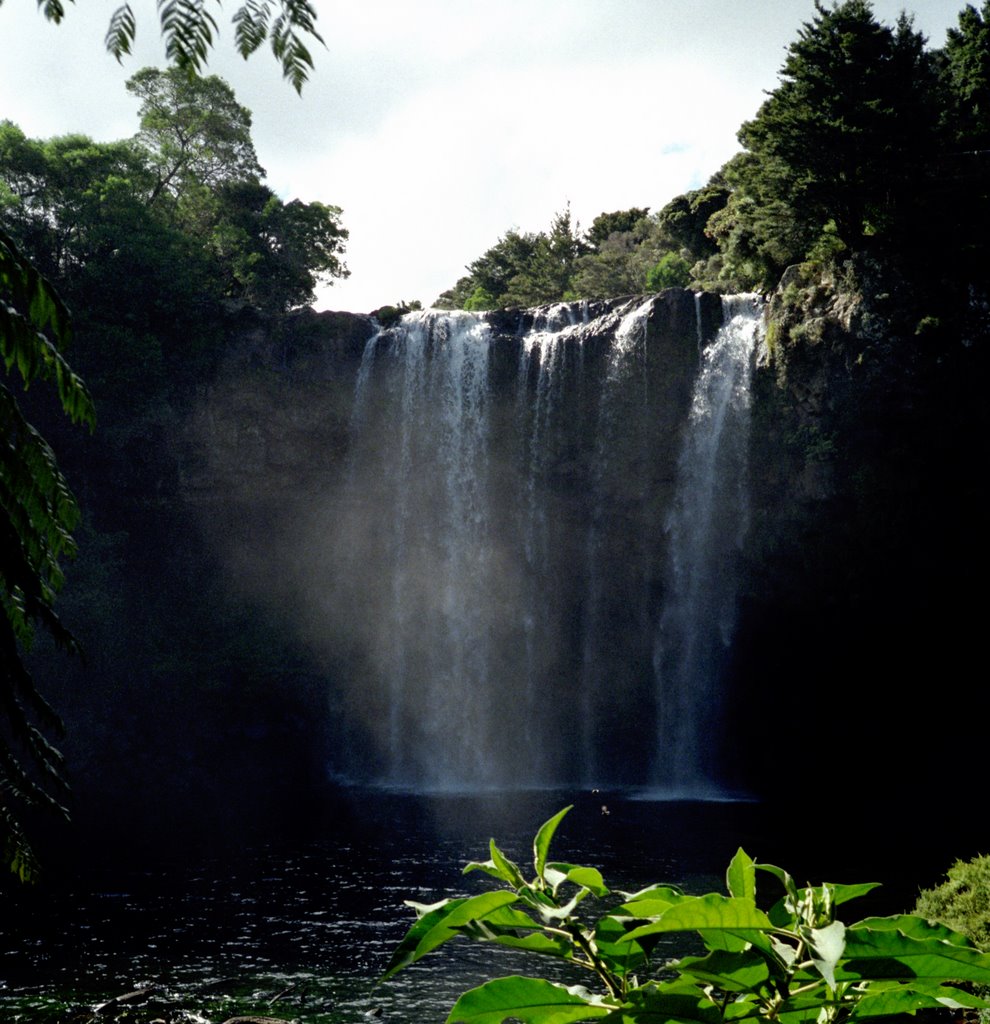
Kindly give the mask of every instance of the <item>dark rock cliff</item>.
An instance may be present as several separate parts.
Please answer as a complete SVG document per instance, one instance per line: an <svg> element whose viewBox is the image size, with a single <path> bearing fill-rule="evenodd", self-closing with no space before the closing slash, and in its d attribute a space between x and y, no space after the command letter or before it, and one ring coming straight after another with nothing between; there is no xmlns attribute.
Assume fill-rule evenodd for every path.
<svg viewBox="0 0 990 1024"><path fill-rule="evenodd" d="M971 799L979 755L972 713L978 702L988 551L985 522L988 454L987 336L980 333L981 305L975 301L938 318L925 314L924 301L889 269L858 259L837 278L808 265L789 268L768 306L766 335L754 380L753 469L754 517L747 547L748 582L736 651L735 714L754 742L742 756L760 791L793 795L818 789L874 815L878 803L903 809L924 798L946 807Z"/></svg>

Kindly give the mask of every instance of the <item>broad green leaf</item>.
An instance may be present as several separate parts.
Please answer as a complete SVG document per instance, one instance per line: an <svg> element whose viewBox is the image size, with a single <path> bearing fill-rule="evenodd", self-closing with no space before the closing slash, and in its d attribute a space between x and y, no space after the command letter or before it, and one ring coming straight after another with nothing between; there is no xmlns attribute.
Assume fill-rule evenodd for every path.
<svg viewBox="0 0 990 1024"><path fill-rule="evenodd" d="M631 990L624 1005L604 1018L607 1024L664 1024L668 1022L685 1022L689 1024L722 1024L722 1015L718 1006L697 986L683 981L677 981Z"/></svg>
<svg viewBox="0 0 990 1024"><path fill-rule="evenodd" d="M626 916L636 919L652 919L659 916L674 905L697 898L692 896L686 896L677 890L670 887L656 886L626 898L626 901L611 913L616 917Z"/></svg>
<svg viewBox="0 0 990 1024"><path fill-rule="evenodd" d="M794 907L799 899L797 886L789 873L775 865L756 863L754 868L768 873L778 879L784 888L787 896L790 900L790 908ZM785 906L786 900L781 900L771 910L769 915L775 926L786 927L795 923L795 919L789 908Z"/></svg>
<svg viewBox="0 0 990 1024"><path fill-rule="evenodd" d="M481 941L487 941L510 948L527 951L569 960L573 958L574 948L568 940L559 937L549 936L539 932L534 932L527 935L519 935L495 930L491 935L479 937ZM478 929L485 930L485 924L479 922Z"/></svg>
<svg viewBox="0 0 990 1024"><path fill-rule="evenodd" d="M482 919L488 914L518 900L517 894L506 891L498 891L467 898L450 900L424 913L410 929L396 950L381 980L385 980L459 934L460 927L472 921Z"/></svg>
<svg viewBox="0 0 990 1024"><path fill-rule="evenodd" d="M839 921L834 921L826 927L809 931L809 944L812 960L822 976L831 987L835 986L834 971L845 950L845 925Z"/></svg>
<svg viewBox="0 0 990 1024"><path fill-rule="evenodd" d="M729 992L746 992L763 985L769 980L770 972L764 957L755 950L749 949L741 952L715 951L704 957L687 957L673 965L678 971Z"/></svg>
<svg viewBox="0 0 990 1024"><path fill-rule="evenodd" d="M882 883L871 882L850 884L834 883L825 883L832 889L834 905L838 906L868 893L879 887Z"/></svg>
<svg viewBox="0 0 990 1024"><path fill-rule="evenodd" d="M788 961L782 958L773 936L761 931L740 929L734 930L701 929L699 933L707 948L712 951L740 952L750 946L762 953L773 974L778 977L782 976Z"/></svg>
<svg viewBox="0 0 990 1024"><path fill-rule="evenodd" d="M870 927L859 923L847 928L845 956L835 971L836 980L873 979L902 979L923 978L948 981L970 981L990 985L990 955L971 947L959 946L939 938L918 939L910 937L898 930Z"/></svg>
<svg viewBox="0 0 990 1024"><path fill-rule="evenodd" d="M482 919L469 922L459 927L461 934L474 941L483 941L567 959L573 956L573 945L562 936L544 934L541 926L526 913L512 906L503 906L489 913Z"/></svg>
<svg viewBox="0 0 990 1024"><path fill-rule="evenodd" d="M914 1012L920 1009L941 1009L984 1008L989 1004L970 993L956 988L942 987L935 989L924 989L908 984L889 988L875 990L873 985L856 1005L855 1014L857 1018L888 1016Z"/></svg>
<svg viewBox="0 0 990 1024"><path fill-rule="evenodd" d="M568 805L544 823L537 832L533 842L534 860L534 867L536 876L541 882L544 878L544 870L547 860L550 843L557 828L564 816L572 809L573 805Z"/></svg>
<svg viewBox="0 0 990 1024"><path fill-rule="evenodd" d="M499 927L528 930L541 930L543 925L534 920L527 912L511 905L506 905L487 913L484 917L485 923Z"/></svg>
<svg viewBox="0 0 990 1024"><path fill-rule="evenodd" d="M556 893L557 888L566 881L587 888L597 897L602 897L609 894L609 890L605 884L600 872L594 868L564 863L555 862L546 864L545 871L545 877Z"/></svg>
<svg viewBox="0 0 990 1024"><path fill-rule="evenodd" d="M896 915L888 917L870 917L856 923L856 928L868 928L876 930L895 930L915 939L940 939L955 945L977 949L976 945L966 936L936 922L928 922L924 918L914 915Z"/></svg>
<svg viewBox="0 0 990 1024"><path fill-rule="evenodd" d="M555 921L561 921L571 916L579 903L589 894L589 890L581 887L569 902L562 906L550 906L546 907L540 906L537 908L542 917L548 922Z"/></svg>
<svg viewBox="0 0 990 1024"><path fill-rule="evenodd" d="M417 914L417 920L409 929L395 950L386 969L380 980L384 981L415 960L414 954L421 942L430 932L452 909L466 902L466 898L447 899L431 906L408 902Z"/></svg>
<svg viewBox="0 0 990 1024"><path fill-rule="evenodd" d="M490 843L490 852L493 863L501 878L517 890L526 886L526 882L518 866L504 855L492 839Z"/></svg>
<svg viewBox="0 0 990 1024"><path fill-rule="evenodd" d="M694 930L723 930L736 931L752 929L760 930L772 928L771 923L765 914L750 901L716 894L701 897L689 898L672 906L651 923L636 929L627 934L626 941L633 941L645 936L667 932Z"/></svg>
<svg viewBox="0 0 990 1024"><path fill-rule="evenodd" d="M527 1024L571 1024L606 1016L612 1008L580 986L566 987L543 980L518 976L509 976L486 983L461 995L450 1012L446 1024L500 1024L510 1017Z"/></svg>
<svg viewBox="0 0 990 1024"><path fill-rule="evenodd" d="M599 919L595 928L595 941L599 954L613 972L622 977L635 973L644 967L648 959L646 951L640 943L623 941L628 930L629 919L621 919L608 915Z"/></svg>
<svg viewBox="0 0 990 1024"><path fill-rule="evenodd" d="M481 871L498 880L505 881L504 876L496 866L493 860L483 862L474 861L466 863L462 870L462 874L468 874L477 871Z"/></svg>
<svg viewBox="0 0 990 1024"><path fill-rule="evenodd" d="M727 872L727 885L729 896L754 900L756 895L755 872L755 863L740 846L730 863Z"/></svg>

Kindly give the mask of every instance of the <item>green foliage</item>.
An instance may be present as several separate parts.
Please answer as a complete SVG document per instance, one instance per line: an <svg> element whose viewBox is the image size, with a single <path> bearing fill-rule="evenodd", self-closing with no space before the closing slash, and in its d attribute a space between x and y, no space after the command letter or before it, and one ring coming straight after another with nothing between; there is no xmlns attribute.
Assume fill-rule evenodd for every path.
<svg viewBox="0 0 990 1024"><path fill-rule="evenodd" d="M224 273L223 290L225 295L270 312L282 312L313 302L316 283L350 275L340 256L349 233L340 224L341 208L315 202L306 204L297 199L285 204L266 184L249 179L227 184L217 192L210 216L203 227L206 242L216 255L218 268Z"/></svg>
<svg viewBox="0 0 990 1024"><path fill-rule="evenodd" d="M369 314L376 319L382 327L387 328L396 325L406 313L422 310L422 303L417 300L408 302L401 300L395 305L385 305L373 311Z"/></svg>
<svg viewBox="0 0 990 1024"><path fill-rule="evenodd" d="M467 267L468 275L460 279L454 287L441 294L434 305L439 308L483 308L465 305L470 301L489 303L484 308L536 305L563 300L571 288L572 280L579 258L588 251L588 246L584 243L567 207L555 216L548 232L533 234L509 231L491 248Z"/></svg>
<svg viewBox="0 0 990 1024"><path fill-rule="evenodd" d="M990 855L982 855L967 861L957 860L947 873L946 879L938 886L920 892L913 913L952 929L966 936L981 949L990 949Z"/></svg>
<svg viewBox="0 0 990 1024"><path fill-rule="evenodd" d="M299 93L314 65L305 41L307 37L320 43L324 43L316 28L316 11L310 0L248 0L232 15L237 52L246 59L267 41L286 78ZM207 2L188 0L159 0L157 8L167 59L191 79L203 69L220 30ZM130 54L136 36L137 22L130 3L124 3L111 14L105 38L106 50L120 62L123 56ZM65 17L65 8L61 0L41 0L37 6L48 20L58 24Z"/></svg>
<svg viewBox="0 0 990 1024"><path fill-rule="evenodd" d="M631 209L599 214L593 221L590 227L584 234L584 243L594 252L598 252L605 243L615 235L631 234L635 233L640 223L646 219L649 212L648 208L629 208Z"/></svg>
<svg viewBox="0 0 990 1024"><path fill-rule="evenodd" d="M475 287L470 297L464 302L463 307L465 310L472 311L490 310L496 307L497 301L493 295L485 290L483 286L479 285Z"/></svg>
<svg viewBox="0 0 990 1024"><path fill-rule="evenodd" d="M141 130L133 141L98 143L80 134L47 140L30 140L10 122L0 123L0 204L11 232L70 296L86 291L85 316L94 320L129 305L135 318L157 313L149 330L164 337L173 331L172 310L190 307L193 295L202 307L227 299L277 314L312 301L317 284L348 275L342 256L348 233L340 224L341 209L320 203L284 202L264 183L250 134L251 116L219 77L189 79L180 71L147 68L132 76L127 87L141 99ZM208 336L209 332L182 328L181 337ZM197 320L207 325L212 317L201 307Z"/></svg>
<svg viewBox="0 0 990 1024"><path fill-rule="evenodd" d="M39 623L64 647L76 646L53 609L54 599L64 580L58 559L74 554L78 509L50 446L23 415L12 378L19 376L23 391L37 380L53 383L62 409L73 422L94 425L94 406L88 390L63 358L70 336L68 309L44 274L57 278L61 288L87 293L89 325L100 323L101 307L110 309L115 335L151 339L150 346L123 345L131 359L160 348L160 336L186 327L169 297L156 290L146 265L167 266L169 282L195 279L198 292L212 299L211 275L203 273L202 249L174 230L177 221L210 220L220 183L249 179L261 173L249 138L250 116L220 79L199 80L218 26L206 3L160 0L158 7L167 56L176 66L168 72L146 70L131 80L142 99L143 145L95 143L79 135L37 143L8 122L0 122L0 208L5 224L0 236L0 351L9 384L0 382L0 645L0 855L22 882L33 878L38 868L17 816L17 805L44 805L62 811L62 758L46 736L61 725L21 661ZM262 231L286 279L276 291L283 307L310 296L316 276L347 274L338 258L346 232L339 228L337 208L294 202L285 205L269 196ZM315 28L315 9L307 0L249 0L234 13L237 49L246 58L267 40L286 77L299 92L313 64L304 37L322 41ZM137 28L133 10L126 2L112 14L104 43L117 59L130 52ZM156 197L169 191L179 216L165 224L149 211ZM46 18L58 24L66 14L62 0L43 0L38 6ZM201 336L211 334L200 300L186 303ZM146 292L168 306L165 322L157 322ZM142 359L143 379L156 379L156 368ZM137 310L152 323L139 324Z"/></svg>
<svg viewBox="0 0 990 1024"><path fill-rule="evenodd" d="M59 560L76 552L71 533L78 520L78 508L48 443L23 417L15 391L0 383L0 601L0 702L6 726L0 737L0 855L22 881L32 880L37 868L17 816L15 804L49 806L62 812L61 795L65 788L61 756L45 735L58 728L58 719L38 691L22 660L21 651L30 647L37 623L70 650L76 645L54 611L54 599L64 580ZM8 376L18 374L23 389L40 380L54 384L62 407L72 420L94 426L95 414L89 393L65 360L64 350L70 340L69 314L56 292L23 255L10 237L0 232L0 354Z"/></svg>
<svg viewBox="0 0 990 1024"><path fill-rule="evenodd" d="M754 118L742 126L738 137L752 158L737 161L727 179L742 195L734 204L734 224L744 237L723 229L723 243L746 244L778 274L788 264L804 257L832 221L837 239L854 250L870 244L869 239L890 237L905 217L930 166L932 149L937 146L936 74L932 56L924 48L924 39L903 16L893 28L878 23L867 0L847 0L828 8L817 2L815 15L789 49L779 84Z"/></svg>
<svg viewBox="0 0 990 1024"><path fill-rule="evenodd" d="M687 286L691 279L691 267L687 260L677 253L671 252L666 254L648 271L645 282L647 291L656 292L666 288L682 288Z"/></svg>
<svg viewBox="0 0 990 1024"><path fill-rule="evenodd" d="M709 181L703 188L677 196L664 206L656 217L659 240L664 247L680 252L687 259L695 261L708 258L716 253L716 246L708 228L711 217L726 205L731 191L719 171Z"/></svg>
<svg viewBox="0 0 990 1024"><path fill-rule="evenodd" d="M177 201L195 185L214 190L225 183L257 179L265 173L258 163L250 133L251 113L238 103L230 86L217 76L191 78L175 66L164 70L148 67L137 72L126 84L127 90L141 101L139 141L157 178L148 200L153 203L164 193Z"/></svg>
<svg viewBox="0 0 990 1024"><path fill-rule="evenodd" d="M979 11L970 3L960 12L957 26L948 29L945 48L943 77L948 88L950 104L945 116L951 132L956 141L969 148L976 150L985 148L990 142L990 0L986 1Z"/></svg>
<svg viewBox="0 0 990 1024"><path fill-rule="evenodd" d="M502 883L500 889L474 896L450 898L429 906L410 903L418 918L393 954L383 981L456 937L550 956L582 971L594 989L580 985L567 986L539 978L511 976L493 980L462 994L449 1014L447 1024L494 1024L511 1019L530 1024L555 1024L600 1019L617 1024L658 1024L669 1021L715 1024L745 1020L837 1024L927 1009L981 1007L987 1004L953 983L990 981L990 959L964 935L914 916L873 917L847 924L838 916L838 908L875 888L873 884L801 886L782 868L755 862L740 848L727 869L727 895L691 896L672 886L653 885L633 894L611 892L596 869L549 861L549 844L568 807L543 824L535 838L531 879L491 841L489 861L468 863L464 872L481 871ZM654 955L663 936L696 932L707 952L668 963ZM767 911L757 905L757 879L761 872L783 891ZM601 911L596 918L587 909L597 903Z"/></svg>
<svg viewBox="0 0 990 1024"><path fill-rule="evenodd" d="M563 300L569 289L577 259L586 252L586 247L581 239L576 225L572 223L569 206L556 214L547 233L540 233L536 238L531 255L525 267L508 281L508 288L501 300L505 306L532 306Z"/></svg>

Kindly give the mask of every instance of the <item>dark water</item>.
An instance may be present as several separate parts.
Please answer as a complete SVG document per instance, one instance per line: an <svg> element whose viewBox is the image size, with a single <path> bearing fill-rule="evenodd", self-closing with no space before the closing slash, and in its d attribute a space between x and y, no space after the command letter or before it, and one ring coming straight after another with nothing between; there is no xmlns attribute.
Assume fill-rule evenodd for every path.
<svg viewBox="0 0 990 1024"><path fill-rule="evenodd" d="M782 809L751 803L659 803L606 794L527 793L419 798L355 791L325 817L316 815L291 835L285 833L245 848L215 846L208 854L197 841L152 853L108 849L37 890L6 895L0 927L0 1020L84 1020L81 1010L141 985L158 985L173 1020L216 1021L249 1009L308 1022L352 1022L368 1018L427 1024L442 1021L461 990L503 973L553 974L543 962L498 949L454 944L378 987L374 984L413 916L402 900L430 902L492 885L480 872L463 877L460 868L469 859L486 859L489 837L521 864L531 862L531 837L540 823L568 802L576 805L559 829L551 855L600 868L609 884L629 891L662 880L699 893L721 888L725 864L740 844L757 859L786 866L801 881L883 881L883 894L861 911L887 913L909 908L919 884L931 885L953 858L935 842L920 846L909 821L885 819L882 804L860 815L847 808L814 825L815 807ZM45 1000L58 994L70 1008L45 1011Z"/></svg>

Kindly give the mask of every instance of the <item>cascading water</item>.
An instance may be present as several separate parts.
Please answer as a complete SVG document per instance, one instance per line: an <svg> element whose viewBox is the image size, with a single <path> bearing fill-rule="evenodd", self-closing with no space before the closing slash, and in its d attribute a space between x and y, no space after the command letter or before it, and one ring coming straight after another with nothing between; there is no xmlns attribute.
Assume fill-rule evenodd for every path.
<svg viewBox="0 0 990 1024"><path fill-rule="evenodd" d="M343 539L336 604L346 609L353 651L348 671L362 682L350 701L371 740L351 746L340 774L404 788L447 789L574 784L606 786L642 784L653 771L663 783L699 782L706 767L694 755L693 725L663 749L688 759L674 773L657 767L655 717L665 737L677 709L694 714L690 700L671 696L672 688L697 685L687 674L672 682L667 666L675 613L665 605L683 602L680 583L666 581L670 551L662 525L672 505L679 436L688 414L699 360L700 300L679 293L666 298L560 305L530 314L415 313L369 340L358 376L344 509L336 531ZM670 544L681 545L685 535L675 511L668 522ZM688 554L677 554L672 579L677 575ZM655 684L654 664L667 673Z"/></svg>
<svg viewBox="0 0 990 1024"><path fill-rule="evenodd" d="M723 299L723 325L705 353L696 384L679 462L674 501L665 525L670 537L670 580L660 619L655 652L657 688L657 766L654 783L676 796L712 796L722 791L717 778L719 679L734 628L737 558L748 524L747 464L752 356L762 312L756 296L736 296Z"/></svg>
<svg viewBox="0 0 990 1024"><path fill-rule="evenodd" d="M482 782L488 764L487 735L494 723L489 674L492 663L491 635L483 618L492 558L487 471L489 432L488 350L490 339L487 327L469 314L412 314L401 329L372 337L363 362L355 404L365 418L377 397L367 392L375 387L388 412L383 423L387 436L358 434L351 469L362 464L367 487L369 462L375 465L374 498L377 513L387 517L386 528L376 536L381 548L373 565L386 571L388 594L381 611L388 626L378 655L386 682L389 761L385 781L399 785L411 780L423 785L444 785L455 777L468 786Z"/></svg>

